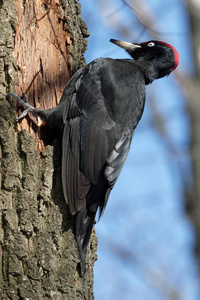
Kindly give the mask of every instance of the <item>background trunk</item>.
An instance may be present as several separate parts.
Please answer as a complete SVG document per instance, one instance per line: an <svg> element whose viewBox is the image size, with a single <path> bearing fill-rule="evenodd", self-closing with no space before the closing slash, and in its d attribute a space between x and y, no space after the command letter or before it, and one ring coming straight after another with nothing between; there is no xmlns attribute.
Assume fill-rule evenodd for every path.
<svg viewBox="0 0 200 300"><path fill-rule="evenodd" d="M200 95L200 58L199 54L200 48L200 8L198 3L194 1L188 0L188 10L190 21L191 28L192 48L194 52L194 63L195 71L193 75L182 78L184 87L186 92L187 92L188 108L190 114L191 128L191 153L193 172L193 185L188 192L187 203L187 211L190 218L194 224L196 232L196 250L198 259L200 262L200 107L199 103Z"/></svg>
<svg viewBox="0 0 200 300"><path fill-rule="evenodd" d="M0 0L0 133L0 183L0 210L1 214L0 225L0 299L93 299L93 268L96 257L96 247L97 243L94 232L88 247L87 262L87 271L84 278L80 278L77 269L78 258L77 247L74 235L74 219L70 214L63 197L61 183L61 144L59 140L54 141L54 147L48 144L48 139L44 130L35 126L27 118L17 126L15 120L16 103L11 99L6 99L6 93L15 92L21 96L23 92L27 93L31 104L37 107L50 108L56 105L59 101L65 86L72 73L84 64L83 53L87 45L84 37L88 36L87 28L81 19L80 6L75 0L61 1L46 1L36 0L27 2L16 0Z"/></svg>

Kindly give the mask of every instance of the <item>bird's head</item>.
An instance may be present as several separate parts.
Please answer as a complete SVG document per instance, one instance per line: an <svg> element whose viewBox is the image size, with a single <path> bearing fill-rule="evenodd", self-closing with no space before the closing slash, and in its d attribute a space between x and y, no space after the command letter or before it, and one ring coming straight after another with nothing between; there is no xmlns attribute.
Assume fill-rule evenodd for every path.
<svg viewBox="0 0 200 300"><path fill-rule="evenodd" d="M134 60L138 61L138 65L144 73L150 73L144 75L149 75L150 81L151 82L156 79L163 77L170 74L177 66L179 62L179 56L177 50L171 45L164 42L151 40L153 41L141 43L132 43L115 40L111 39L110 41L120 47L126 50L131 56Z"/></svg>

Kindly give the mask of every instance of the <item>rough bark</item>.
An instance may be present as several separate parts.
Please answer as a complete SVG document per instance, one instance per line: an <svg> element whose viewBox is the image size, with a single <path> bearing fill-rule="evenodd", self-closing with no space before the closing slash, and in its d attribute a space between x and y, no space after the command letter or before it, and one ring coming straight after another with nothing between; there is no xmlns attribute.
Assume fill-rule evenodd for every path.
<svg viewBox="0 0 200 300"><path fill-rule="evenodd" d="M6 99L7 93L12 91L18 93L27 92L31 103L38 107L50 108L57 104L65 86L72 73L84 64L83 54L86 44L84 37L88 35L86 27L81 18L80 7L76 0L58 1L36 1L0 0L0 172L0 210L1 214L0 223L0 299L93 299L93 268L96 257L96 238L93 232L87 255L87 271L84 278L80 278L77 267L79 261L74 233L74 219L70 214L63 197L61 183L61 142L57 140L51 145L43 146L47 144L46 133L41 129L37 129L28 119L22 122L17 131L17 126L15 122L16 112L16 103L11 99Z"/></svg>

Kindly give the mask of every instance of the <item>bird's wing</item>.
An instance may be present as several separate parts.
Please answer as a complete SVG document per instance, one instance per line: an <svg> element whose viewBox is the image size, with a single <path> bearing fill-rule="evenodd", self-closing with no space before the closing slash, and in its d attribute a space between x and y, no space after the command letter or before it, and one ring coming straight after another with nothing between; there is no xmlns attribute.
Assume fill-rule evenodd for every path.
<svg viewBox="0 0 200 300"><path fill-rule="evenodd" d="M77 117L66 122L63 133L62 154L62 176L63 190L65 198L69 206L71 213L74 214L81 209L85 201L85 198L89 190L90 186L90 180L87 179L80 170L80 147L79 143L80 131L80 119Z"/></svg>
<svg viewBox="0 0 200 300"><path fill-rule="evenodd" d="M124 86L113 87L113 82L112 73L106 73L108 69L107 62L103 59L98 59L88 65L71 80L69 87L73 86L72 92L68 109L64 113L63 151L62 166L62 171L63 189L66 201L69 205L71 213L73 214L80 210L86 200L86 196L89 190L92 185L99 186L106 183L107 188L112 188L118 177L127 156L129 150L134 128L128 128L128 123L124 127L123 113L116 112L117 107L112 106L112 96L116 100L122 101L122 97ZM130 102L133 96L131 88L129 95L124 91L126 100ZM133 106L131 111L139 110L137 98ZM118 100L118 95L115 90L116 88L120 89L121 93ZM130 110L126 110L127 116L130 112ZM105 196L106 190L103 197Z"/></svg>
<svg viewBox="0 0 200 300"><path fill-rule="evenodd" d="M119 175L122 169L128 154L130 147L132 139L133 133L132 136L128 135L127 135L123 132L121 137L117 142L114 147L114 148L108 158L107 157L105 172L104 170L105 177L108 181L109 182L109 186L112 188L116 182Z"/></svg>

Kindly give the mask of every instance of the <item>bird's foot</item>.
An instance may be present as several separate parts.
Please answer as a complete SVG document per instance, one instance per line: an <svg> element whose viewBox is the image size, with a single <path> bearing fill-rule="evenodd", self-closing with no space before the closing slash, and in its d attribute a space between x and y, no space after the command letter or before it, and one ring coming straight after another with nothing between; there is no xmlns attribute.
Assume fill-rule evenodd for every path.
<svg viewBox="0 0 200 300"><path fill-rule="evenodd" d="M36 118L36 122L38 123L38 119L37 114L38 109L35 108L28 103L28 98L26 94L24 92L23 95L24 100L23 100L17 95L13 93L9 93L8 96L11 96L17 100L21 106L23 106L25 109L21 115L17 118L16 117L16 121L18 121L24 118L29 112ZM39 126L40 126L40 124L36 124Z"/></svg>
<svg viewBox="0 0 200 300"><path fill-rule="evenodd" d="M27 112L30 112L34 114L34 112L35 108L28 103L28 98L26 94L24 92L23 95L24 100L23 100L17 95L13 93L9 93L8 96L11 96L17 100L25 109L21 115L17 118L16 117L16 121L18 121L23 118L29 113Z"/></svg>

